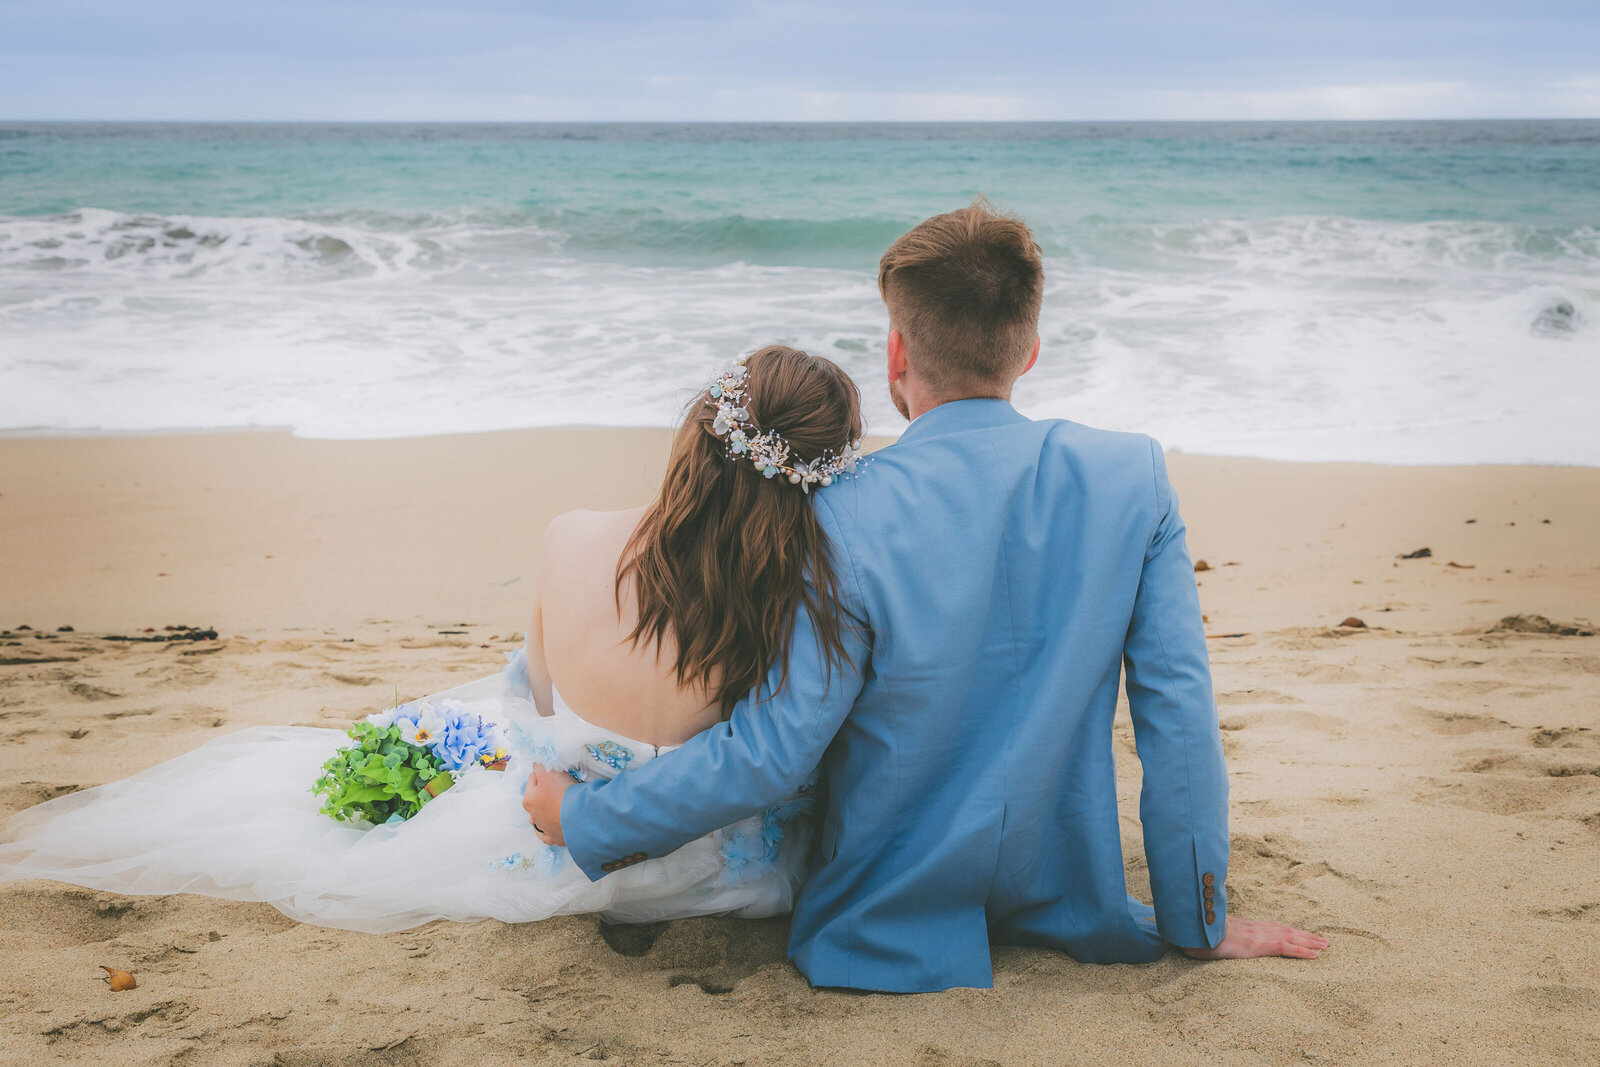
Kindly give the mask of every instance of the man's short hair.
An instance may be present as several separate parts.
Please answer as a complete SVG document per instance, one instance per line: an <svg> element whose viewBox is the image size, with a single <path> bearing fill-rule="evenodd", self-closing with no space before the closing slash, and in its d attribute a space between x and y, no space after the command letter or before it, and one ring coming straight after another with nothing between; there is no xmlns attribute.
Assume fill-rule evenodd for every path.
<svg viewBox="0 0 1600 1067"><path fill-rule="evenodd" d="M959 392L999 384L1007 385L1025 368L1036 340L1043 289L1042 254L1028 226L1019 218L998 213L981 197L969 207L928 218L895 241L880 259L878 282L894 328L899 330L907 345L908 359L920 377L937 393Z"/></svg>

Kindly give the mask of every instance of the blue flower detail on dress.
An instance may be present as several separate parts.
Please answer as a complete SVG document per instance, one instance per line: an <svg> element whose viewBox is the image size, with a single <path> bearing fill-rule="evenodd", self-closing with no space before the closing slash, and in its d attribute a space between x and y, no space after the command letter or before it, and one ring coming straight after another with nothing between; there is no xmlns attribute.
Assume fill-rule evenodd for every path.
<svg viewBox="0 0 1600 1067"><path fill-rule="evenodd" d="M503 671L503 676L506 686L517 695L525 695L531 698L531 683L528 672L525 647L519 647L514 651L504 653L508 661Z"/></svg>
<svg viewBox="0 0 1600 1067"><path fill-rule="evenodd" d="M589 744L584 747L594 759L620 771L634 758L633 751L614 741L606 740L595 744Z"/></svg>
<svg viewBox="0 0 1600 1067"><path fill-rule="evenodd" d="M772 848L773 857L768 859L768 848L762 836L743 829L737 830L724 830L724 838L721 849L724 867L719 879L722 885L731 886L756 879L771 869L776 855L776 849Z"/></svg>
<svg viewBox="0 0 1600 1067"><path fill-rule="evenodd" d="M721 850L725 867L718 880L725 887L758 879L775 868L785 830L785 824L808 813L815 805L818 774L814 771L794 796L768 808L762 815L759 832L749 828L725 829Z"/></svg>
<svg viewBox="0 0 1600 1067"><path fill-rule="evenodd" d="M569 766L565 772L576 782L581 783L588 781L590 776L587 770L583 768L575 766Z"/></svg>
<svg viewBox="0 0 1600 1067"><path fill-rule="evenodd" d="M512 722L508 730L510 744L515 755L519 758L525 753L533 762L552 769L560 765L561 759L554 745L547 739L536 739L532 732L516 722Z"/></svg>
<svg viewBox="0 0 1600 1067"><path fill-rule="evenodd" d="M568 863L568 856L564 848L540 844L535 851L530 854L515 852L487 864L485 870L510 872L529 871L543 875L554 874Z"/></svg>

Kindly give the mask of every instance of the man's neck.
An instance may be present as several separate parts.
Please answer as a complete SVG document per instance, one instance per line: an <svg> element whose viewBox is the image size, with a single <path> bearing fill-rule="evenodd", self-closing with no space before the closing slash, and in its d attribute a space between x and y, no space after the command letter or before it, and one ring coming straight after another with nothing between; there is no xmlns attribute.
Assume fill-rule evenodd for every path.
<svg viewBox="0 0 1600 1067"><path fill-rule="evenodd" d="M984 392L939 398L919 399L915 402L908 402L910 421L914 421L922 415L940 406L966 399L993 399L1010 400L1010 390L1006 388L1005 392Z"/></svg>

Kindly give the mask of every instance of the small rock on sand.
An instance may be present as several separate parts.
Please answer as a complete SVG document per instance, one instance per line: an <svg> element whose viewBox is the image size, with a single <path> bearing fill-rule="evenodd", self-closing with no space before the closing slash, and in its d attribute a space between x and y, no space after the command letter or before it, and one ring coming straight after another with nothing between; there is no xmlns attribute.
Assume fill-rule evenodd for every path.
<svg viewBox="0 0 1600 1067"><path fill-rule="evenodd" d="M1359 618L1351 616L1344 619L1339 625L1342 628L1348 628L1363 629L1367 628L1367 624Z"/></svg>
<svg viewBox="0 0 1600 1067"><path fill-rule="evenodd" d="M1400 559L1412 559L1429 558L1433 555L1431 549L1427 547L1423 547L1408 553L1403 554L1398 557Z"/></svg>

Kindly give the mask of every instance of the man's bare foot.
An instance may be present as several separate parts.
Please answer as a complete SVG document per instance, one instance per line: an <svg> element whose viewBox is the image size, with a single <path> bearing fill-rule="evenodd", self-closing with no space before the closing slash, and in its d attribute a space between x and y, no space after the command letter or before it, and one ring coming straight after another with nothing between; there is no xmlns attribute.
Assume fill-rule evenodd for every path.
<svg viewBox="0 0 1600 1067"><path fill-rule="evenodd" d="M1329 944L1328 940L1312 933L1277 923L1229 917L1224 938L1215 948L1195 948L1176 946L1185 955L1199 960L1242 959L1275 956L1315 959Z"/></svg>

